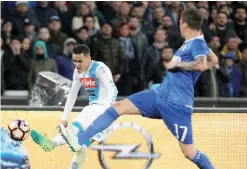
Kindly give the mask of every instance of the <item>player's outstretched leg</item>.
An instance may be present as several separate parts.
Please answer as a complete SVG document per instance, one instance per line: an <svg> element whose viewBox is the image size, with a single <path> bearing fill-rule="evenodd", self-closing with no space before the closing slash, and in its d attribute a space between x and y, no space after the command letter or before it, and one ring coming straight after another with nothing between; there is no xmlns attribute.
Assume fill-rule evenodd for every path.
<svg viewBox="0 0 247 169"><path fill-rule="evenodd" d="M35 142L39 145L40 145L42 149L43 149L47 152L50 152L51 151L56 147L55 144L52 143L51 140L50 140L41 134L34 130L31 130L31 136L34 141Z"/></svg>
<svg viewBox="0 0 247 169"><path fill-rule="evenodd" d="M59 126L62 134L64 137L66 141L70 146L73 152L74 151L78 151L80 150L82 145L86 144L90 138L91 138L98 133L104 130L112 124L120 115L127 114L140 114L139 110L130 100L126 99L115 103L112 107L108 108L105 113L102 114L95 120L89 125L85 132L78 133L78 137L71 132L72 131L68 130L61 125Z"/></svg>
<svg viewBox="0 0 247 169"><path fill-rule="evenodd" d="M61 133L60 133L51 139L46 138L45 136L41 134L34 130L31 131L31 136L34 141L39 145L40 145L42 149L43 149L47 152L48 152L52 151L55 147L63 145L68 143L64 140L64 139ZM78 133L83 131L79 123L77 122L73 122L71 126L70 124L67 128L73 132L74 134L78 134Z"/></svg>
<svg viewBox="0 0 247 169"><path fill-rule="evenodd" d="M199 168L200 169L214 169L213 165L212 164L207 156L208 155L206 155L195 148L194 144L184 144L180 142L180 145L181 149L185 156L187 158L197 165Z"/></svg>

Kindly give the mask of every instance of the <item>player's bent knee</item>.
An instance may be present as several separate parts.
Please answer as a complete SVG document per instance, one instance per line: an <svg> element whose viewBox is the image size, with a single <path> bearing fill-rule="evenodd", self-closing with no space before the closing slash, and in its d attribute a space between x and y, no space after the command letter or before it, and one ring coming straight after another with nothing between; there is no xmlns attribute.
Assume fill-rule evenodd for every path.
<svg viewBox="0 0 247 169"><path fill-rule="evenodd" d="M139 110L130 100L126 99L119 101L113 104L113 107L115 110L119 115L130 114L139 114Z"/></svg>

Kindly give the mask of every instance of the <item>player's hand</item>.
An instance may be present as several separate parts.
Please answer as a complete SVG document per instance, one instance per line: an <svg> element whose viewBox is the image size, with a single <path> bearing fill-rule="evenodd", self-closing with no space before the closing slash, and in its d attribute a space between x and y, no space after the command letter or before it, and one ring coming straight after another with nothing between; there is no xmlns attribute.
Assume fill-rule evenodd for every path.
<svg viewBox="0 0 247 169"><path fill-rule="evenodd" d="M61 124L66 128L68 125L68 121L62 120L61 119L60 124Z"/></svg>
<svg viewBox="0 0 247 169"><path fill-rule="evenodd" d="M169 71L171 69L175 69L177 67L178 61L170 61L167 65L166 63L166 67Z"/></svg>

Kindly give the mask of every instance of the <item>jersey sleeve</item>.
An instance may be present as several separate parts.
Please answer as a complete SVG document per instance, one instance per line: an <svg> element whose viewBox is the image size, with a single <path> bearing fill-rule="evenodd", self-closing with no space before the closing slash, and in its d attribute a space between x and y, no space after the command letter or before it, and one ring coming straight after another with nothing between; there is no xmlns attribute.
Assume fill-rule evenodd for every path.
<svg viewBox="0 0 247 169"><path fill-rule="evenodd" d="M209 51L208 47L205 41L201 39L197 39L193 41L192 48L192 55L195 60L198 56L204 56L206 57L208 55Z"/></svg>
<svg viewBox="0 0 247 169"><path fill-rule="evenodd" d="M110 70L107 66L103 65L99 66L96 70L96 74L97 78L99 78L103 85L107 88L108 92L108 98L106 98L108 102L110 105L115 102L118 92L117 88L114 83L113 81L112 74Z"/></svg>
<svg viewBox="0 0 247 169"><path fill-rule="evenodd" d="M73 76L73 80L71 88L68 96L66 102L65 106L61 120L68 120L70 114L75 103L78 93L79 90L81 86L80 80L79 79L77 70L75 68Z"/></svg>

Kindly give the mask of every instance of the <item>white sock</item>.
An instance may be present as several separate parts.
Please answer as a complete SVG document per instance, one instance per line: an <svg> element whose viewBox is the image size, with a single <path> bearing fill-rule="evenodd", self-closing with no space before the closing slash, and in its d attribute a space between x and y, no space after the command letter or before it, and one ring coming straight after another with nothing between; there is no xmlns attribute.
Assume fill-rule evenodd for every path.
<svg viewBox="0 0 247 169"><path fill-rule="evenodd" d="M80 151L76 152L72 160L71 164L70 169L81 169L82 166L86 158L86 153L87 147L85 146L83 146Z"/></svg>
<svg viewBox="0 0 247 169"><path fill-rule="evenodd" d="M60 133L59 134L52 138L51 141L56 147L59 146L63 145L67 143L64 139Z"/></svg>
<svg viewBox="0 0 247 169"><path fill-rule="evenodd" d="M56 147L59 146L63 145L67 143L62 136L60 132L59 134L51 139L51 141ZM75 134L78 134L79 133L79 129L72 124L73 125L69 125L67 128L71 129Z"/></svg>

